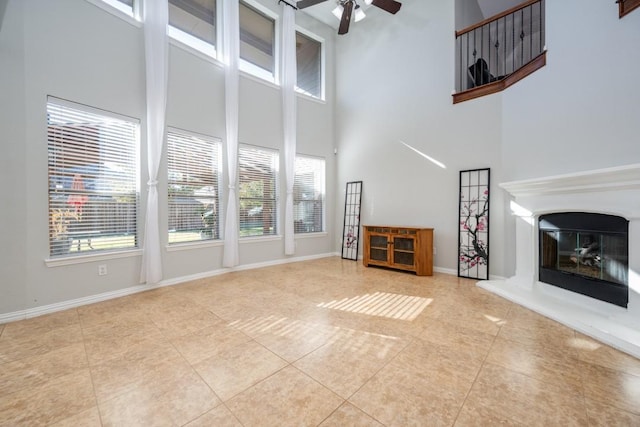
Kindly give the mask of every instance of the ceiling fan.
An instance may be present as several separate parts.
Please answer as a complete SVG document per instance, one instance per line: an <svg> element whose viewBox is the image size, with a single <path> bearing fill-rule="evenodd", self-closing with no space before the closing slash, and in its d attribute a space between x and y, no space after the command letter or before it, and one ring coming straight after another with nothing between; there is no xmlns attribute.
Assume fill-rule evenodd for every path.
<svg viewBox="0 0 640 427"><path fill-rule="evenodd" d="M360 8L357 0L335 0L338 4L338 8L342 7L342 13L339 27L338 34L345 34L348 32L353 12ZM392 14L396 14L400 9L402 4L400 2L393 0L363 0L367 4L371 4L380 8ZM328 0L299 0L296 5L298 9L303 9L323 2Z"/></svg>

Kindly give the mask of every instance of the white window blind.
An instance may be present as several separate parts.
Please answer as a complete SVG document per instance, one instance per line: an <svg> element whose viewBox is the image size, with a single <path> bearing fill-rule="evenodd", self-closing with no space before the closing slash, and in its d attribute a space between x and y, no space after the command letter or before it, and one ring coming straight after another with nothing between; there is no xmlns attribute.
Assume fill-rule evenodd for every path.
<svg viewBox="0 0 640 427"><path fill-rule="evenodd" d="M243 71L247 72L272 82L275 82L275 20L240 1L239 8L240 36L240 55L239 68Z"/></svg>
<svg viewBox="0 0 640 427"><path fill-rule="evenodd" d="M169 0L169 35L174 38L215 58L216 50L216 0Z"/></svg>
<svg viewBox="0 0 640 427"><path fill-rule="evenodd" d="M324 231L325 167L325 163L324 159L302 156L297 156L295 162L294 195L294 233L305 233L320 232Z"/></svg>
<svg viewBox="0 0 640 427"><path fill-rule="evenodd" d="M50 255L54 257L88 253L103 250L131 249L137 247L138 175L138 156L139 124L137 120L49 97L47 105L48 129L49 229Z"/></svg>
<svg viewBox="0 0 640 427"><path fill-rule="evenodd" d="M278 153L274 151L245 145L240 145L238 162L239 170L239 217L240 237L271 235L277 235L277 182L279 159Z"/></svg>
<svg viewBox="0 0 640 427"><path fill-rule="evenodd" d="M169 129L167 133L168 193L168 240L170 244L204 240L219 239L219 189L220 177L221 145L219 141L210 137L198 135L175 129Z"/></svg>
<svg viewBox="0 0 640 427"><path fill-rule="evenodd" d="M297 83L296 87L298 91L317 98L322 98L322 43L297 31L296 34Z"/></svg>

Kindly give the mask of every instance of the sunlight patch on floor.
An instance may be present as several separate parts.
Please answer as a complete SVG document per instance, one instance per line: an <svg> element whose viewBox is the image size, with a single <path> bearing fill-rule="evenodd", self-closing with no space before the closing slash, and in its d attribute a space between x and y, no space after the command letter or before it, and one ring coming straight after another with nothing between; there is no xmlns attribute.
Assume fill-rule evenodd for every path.
<svg viewBox="0 0 640 427"><path fill-rule="evenodd" d="M375 292L375 293L337 300L326 303L319 303L317 307L349 312L409 321L414 320L434 299L427 298L382 292Z"/></svg>

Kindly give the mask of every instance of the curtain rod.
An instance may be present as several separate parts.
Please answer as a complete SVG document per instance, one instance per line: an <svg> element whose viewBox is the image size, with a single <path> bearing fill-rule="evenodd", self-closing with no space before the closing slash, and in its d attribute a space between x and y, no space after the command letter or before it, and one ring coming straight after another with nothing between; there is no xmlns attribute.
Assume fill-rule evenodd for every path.
<svg viewBox="0 0 640 427"><path fill-rule="evenodd" d="M285 0L278 0L278 4L283 3L284 3L289 6L296 10L298 10L298 8L294 5Z"/></svg>

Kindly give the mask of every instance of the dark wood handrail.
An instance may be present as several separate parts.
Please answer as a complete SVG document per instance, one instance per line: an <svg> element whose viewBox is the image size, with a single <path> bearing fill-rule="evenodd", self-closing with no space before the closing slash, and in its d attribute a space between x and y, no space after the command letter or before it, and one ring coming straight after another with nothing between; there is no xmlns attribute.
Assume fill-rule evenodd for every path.
<svg viewBox="0 0 640 427"><path fill-rule="evenodd" d="M456 31L456 38L483 26L489 23L512 14L518 11L534 4L543 1L541 0L528 0L528 1L493 16L473 25L459 31Z"/></svg>
<svg viewBox="0 0 640 427"><path fill-rule="evenodd" d="M619 6L619 18L621 18L628 14L635 9L640 7L640 0L618 0L617 2Z"/></svg>

